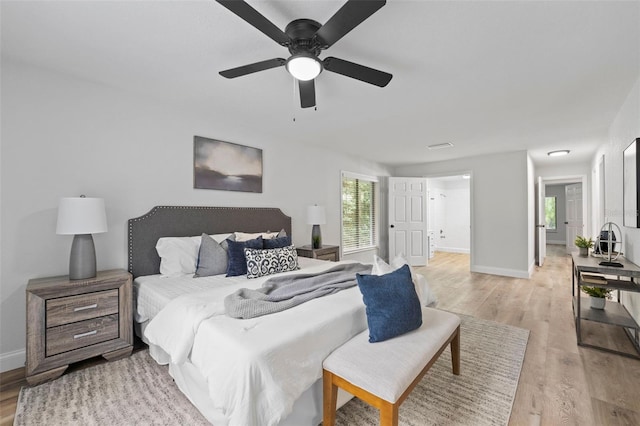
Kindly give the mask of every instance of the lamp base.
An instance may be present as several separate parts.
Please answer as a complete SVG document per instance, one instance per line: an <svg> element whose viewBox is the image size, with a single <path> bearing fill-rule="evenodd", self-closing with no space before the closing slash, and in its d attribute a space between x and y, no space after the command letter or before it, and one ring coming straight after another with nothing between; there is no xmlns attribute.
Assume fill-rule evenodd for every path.
<svg viewBox="0 0 640 426"><path fill-rule="evenodd" d="M312 232L312 247L313 249L317 249L322 247L322 240L321 236L320 225L313 225Z"/></svg>
<svg viewBox="0 0 640 426"><path fill-rule="evenodd" d="M71 249L69 268L69 278L73 280L86 279L96 277L96 259L94 242L91 234L79 234L74 236Z"/></svg>

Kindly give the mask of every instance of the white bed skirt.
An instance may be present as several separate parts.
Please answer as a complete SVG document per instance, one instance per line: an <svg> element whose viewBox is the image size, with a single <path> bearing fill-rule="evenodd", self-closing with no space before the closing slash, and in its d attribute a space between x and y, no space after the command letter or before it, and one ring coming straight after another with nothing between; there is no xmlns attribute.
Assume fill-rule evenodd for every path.
<svg viewBox="0 0 640 426"><path fill-rule="evenodd" d="M228 426L227 419L214 409L209 398L206 383L195 367L188 362L182 365L170 364L169 371L179 388L199 410L208 421L217 426ZM280 422L278 426L318 426L322 421L322 378L309 387L294 404L292 413L287 418ZM350 400L353 396L339 388L338 401L338 408Z"/></svg>
<svg viewBox="0 0 640 426"><path fill-rule="evenodd" d="M190 361L180 365L170 363L170 356L156 345L149 345L150 354L155 361L162 365L169 365L169 372L180 390L203 415L208 421L217 426L228 426L228 420L217 410L213 406L209 396L206 381ZM317 426L322 422L323 392L322 379L320 378L306 390L294 404L292 413L278 424L280 426ZM338 389L338 395L337 408L341 407L354 397L342 389ZM146 343L143 332L148 322L143 323L134 323L136 334Z"/></svg>

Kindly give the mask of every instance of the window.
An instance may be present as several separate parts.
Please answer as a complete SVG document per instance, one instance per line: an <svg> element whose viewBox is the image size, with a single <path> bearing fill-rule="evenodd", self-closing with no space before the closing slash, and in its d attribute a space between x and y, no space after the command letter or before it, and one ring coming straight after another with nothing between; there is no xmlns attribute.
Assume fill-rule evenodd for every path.
<svg viewBox="0 0 640 426"><path fill-rule="evenodd" d="M342 247L344 252L355 251L362 249L371 248L377 246L377 178L359 175L343 172L342 177Z"/></svg>
<svg viewBox="0 0 640 426"><path fill-rule="evenodd" d="M557 215L556 204L556 197L545 197L545 219L546 229L551 230L557 230L557 220L556 213Z"/></svg>

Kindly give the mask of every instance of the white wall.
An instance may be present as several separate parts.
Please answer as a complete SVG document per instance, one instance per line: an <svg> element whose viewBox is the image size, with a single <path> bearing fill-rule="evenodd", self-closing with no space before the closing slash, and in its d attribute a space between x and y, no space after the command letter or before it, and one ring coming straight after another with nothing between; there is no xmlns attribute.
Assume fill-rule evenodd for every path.
<svg viewBox="0 0 640 426"><path fill-rule="evenodd" d="M1 194L0 325L0 370L20 367L24 361L25 333L25 287L30 278L67 274L71 237L55 235L58 198L83 194L105 198L108 220L108 233L94 235L99 269L127 267L126 220L143 214L156 205L276 206L292 217L293 240L296 245L309 244L311 228L305 223L306 207L315 203L326 206L328 224L321 226L325 244L340 244L340 170L387 177L390 171L380 165L297 143L293 131L286 141L282 136L265 134L239 117L227 117L220 111L192 111L160 103L94 83L17 63L3 57L1 94L2 120ZM263 194L193 189L193 135L218 139L262 148L264 165Z"/></svg>
<svg viewBox="0 0 640 426"><path fill-rule="evenodd" d="M429 203L433 203L433 225L429 225L435 233L436 250L440 251L458 253L470 253L470 180L463 179L460 175L458 180L427 179L430 197Z"/></svg>
<svg viewBox="0 0 640 426"><path fill-rule="evenodd" d="M593 158L592 168L596 168L601 155L605 155L605 220L614 222L620 226L623 234L624 252L625 257L640 266L640 229L622 226L623 202L623 150L634 140L640 137L640 74L638 79L621 108L609 130L609 142L603 145ZM623 293L622 301L637 322L640 322L640 294L634 293Z"/></svg>
<svg viewBox="0 0 640 426"><path fill-rule="evenodd" d="M430 177L471 173L471 271L479 272L518 277L530 277L529 271L532 242L530 242L530 192L528 191L530 162L526 151L513 152L464 158L454 160L395 167L393 176L420 177Z"/></svg>

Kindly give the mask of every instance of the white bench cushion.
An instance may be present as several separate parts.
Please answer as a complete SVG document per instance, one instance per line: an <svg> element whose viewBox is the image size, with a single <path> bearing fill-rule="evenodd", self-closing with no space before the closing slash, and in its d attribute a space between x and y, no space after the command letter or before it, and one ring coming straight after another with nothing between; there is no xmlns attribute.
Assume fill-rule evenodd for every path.
<svg viewBox="0 0 640 426"><path fill-rule="evenodd" d="M422 370L451 336L460 323L459 317L451 313L431 308L422 308L423 325L418 329L383 342L368 343L369 334L368 330L360 333L330 354L323 362L323 368L357 386L391 403L395 403Z"/></svg>

